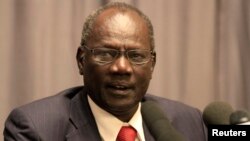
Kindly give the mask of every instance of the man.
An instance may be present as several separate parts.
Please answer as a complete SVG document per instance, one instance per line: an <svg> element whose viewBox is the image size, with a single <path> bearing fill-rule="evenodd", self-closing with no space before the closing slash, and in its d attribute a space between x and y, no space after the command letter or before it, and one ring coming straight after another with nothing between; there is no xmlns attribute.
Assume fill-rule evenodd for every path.
<svg viewBox="0 0 250 141"><path fill-rule="evenodd" d="M146 94L152 75L156 61L156 55L154 47L153 29L151 23L147 17L137 9L129 5L116 2L118 3L111 3L99 9L88 17L84 25L81 45L78 49L77 56L77 60L80 74L84 76L84 86L72 88L64 91L57 95L37 101L32 103L18 108L12 111L5 124L4 137L6 141L18 140L33 141L39 140L50 141L60 141L64 140L77 141L111 141L120 140L123 133L127 132L138 141L147 141L160 140L161 136L166 136L174 141L181 139L189 141L206 141L206 131L199 111L183 104L169 100ZM157 129L156 122L151 123L150 116L154 117L162 111L164 118L164 124L162 129L166 129L163 134L158 134L155 128ZM155 103L159 109L145 110L142 115L141 110L148 101ZM163 137L163 140L167 139Z"/></svg>

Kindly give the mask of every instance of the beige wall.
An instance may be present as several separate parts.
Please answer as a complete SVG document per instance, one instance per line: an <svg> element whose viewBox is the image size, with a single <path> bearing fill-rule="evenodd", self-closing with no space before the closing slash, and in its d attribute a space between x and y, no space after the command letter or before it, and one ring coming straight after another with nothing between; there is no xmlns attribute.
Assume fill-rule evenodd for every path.
<svg viewBox="0 0 250 141"><path fill-rule="evenodd" d="M250 36L250 1L244 0L209 0L205 1L197 0L159 0L152 2L152 0L129 0L128 2L135 5L148 15L152 21L155 31L157 58L157 63L150 87L149 92L160 96L180 101L203 110L206 105L215 100L227 101L236 109L244 108L250 110ZM104 2L103 0L90 0L86 1L80 0L34 0L0 0L0 128L2 133L5 119L9 113L13 108L31 101L51 95L66 88L82 84L82 79L78 72L75 60L75 53L80 41L82 25L87 15L93 10Z"/></svg>

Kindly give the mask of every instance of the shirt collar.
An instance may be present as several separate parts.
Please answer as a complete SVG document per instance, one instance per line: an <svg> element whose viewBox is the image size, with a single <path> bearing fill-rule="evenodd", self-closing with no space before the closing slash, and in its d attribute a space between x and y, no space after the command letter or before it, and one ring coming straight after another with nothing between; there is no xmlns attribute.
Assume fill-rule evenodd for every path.
<svg viewBox="0 0 250 141"><path fill-rule="evenodd" d="M136 112L128 123L122 121L117 118L111 114L102 109L97 105L94 103L92 99L88 96L88 101L91 109L96 121L99 132L104 141L115 141L121 127L125 125L130 125L137 130L139 140L141 141L145 141L142 122L141 108L141 104L140 102Z"/></svg>

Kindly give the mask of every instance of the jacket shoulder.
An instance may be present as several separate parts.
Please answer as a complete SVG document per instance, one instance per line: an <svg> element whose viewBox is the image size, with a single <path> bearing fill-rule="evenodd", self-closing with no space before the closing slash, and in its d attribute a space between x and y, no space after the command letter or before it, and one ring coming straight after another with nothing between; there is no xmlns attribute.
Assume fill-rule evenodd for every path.
<svg viewBox="0 0 250 141"><path fill-rule="evenodd" d="M24 105L16 108L11 112L7 119L5 123L5 129L4 134L6 138L13 137L16 139L22 138L22 135L26 135L35 140L39 137L43 136L49 137L56 136L52 134L54 133L63 134L68 129L69 123L70 102L84 87L75 87L73 88L67 89L53 96L47 97ZM22 134L18 133L22 132ZM45 134L47 135L40 135Z"/></svg>
<svg viewBox="0 0 250 141"><path fill-rule="evenodd" d="M147 94L144 99L144 101L153 101L158 105L160 106L163 111L170 112L170 113L174 112L176 114L180 113L183 114L183 113L195 111L196 112L198 111L199 113L199 109L196 108L183 103L178 101L168 99L157 96L151 95L152 94Z"/></svg>
<svg viewBox="0 0 250 141"><path fill-rule="evenodd" d="M202 118L202 115L200 110L196 108L183 103L177 101L159 97L148 94L147 94L144 99L146 101L154 101L159 107L163 112L165 115L169 120L175 129L176 129L185 136L185 138L189 141L197 140L202 141L206 141L207 139L207 130Z"/></svg>
<svg viewBox="0 0 250 141"><path fill-rule="evenodd" d="M41 112L41 110L44 111L48 111L48 112L52 110L56 110L64 109L66 105L68 105L70 101L83 87L79 86L80 87L75 87L67 89L64 90L52 96L51 96L36 100L32 102L21 106L16 108L17 109L19 109L23 111L32 111L32 113L38 110ZM62 108L58 109L56 108L60 107Z"/></svg>

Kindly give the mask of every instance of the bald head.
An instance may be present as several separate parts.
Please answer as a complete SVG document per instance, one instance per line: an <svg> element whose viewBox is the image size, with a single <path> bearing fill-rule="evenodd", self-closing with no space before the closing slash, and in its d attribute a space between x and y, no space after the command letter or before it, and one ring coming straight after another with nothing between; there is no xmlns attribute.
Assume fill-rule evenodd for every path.
<svg viewBox="0 0 250 141"><path fill-rule="evenodd" d="M81 46L87 45L87 43L93 34L94 33L98 31L99 33L97 34L101 34L102 28L113 27L117 27L120 29L126 30L126 33L133 32L134 32L134 29L127 27L136 27L137 25L138 30L142 30L141 28L145 28L144 31L148 32L147 33L147 39L150 43L150 48L154 50L154 45L153 28L151 22L146 15L145 15L140 11L134 7L125 3L118 2L114 2L106 5L98 9L93 13L87 17L87 20L85 21L82 33ZM121 30L113 29L113 31L120 32L124 32ZM118 26L114 26L114 24L119 24L119 28Z"/></svg>
<svg viewBox="0 0 250 141"><path fill-rule="evenodd" d="M100 14L100 15L96 17L95 21L93 24L91 32L92 33L88 36L90 37L86 45L89 46L93 46L93 43L102 43L101 41L105 42L106 39L110 37L114 40L114 44L117 41L121 41L125 44L131 44L129 43L136 45L135 43L142 43L146 44L145 49L151 49L151 45L149 39L149 32L144 20L135 12L130 10L122 11L116 8L109 8L111 9L107 9L101 13ZM94 46L99 46L98 44Z"/></svg>

